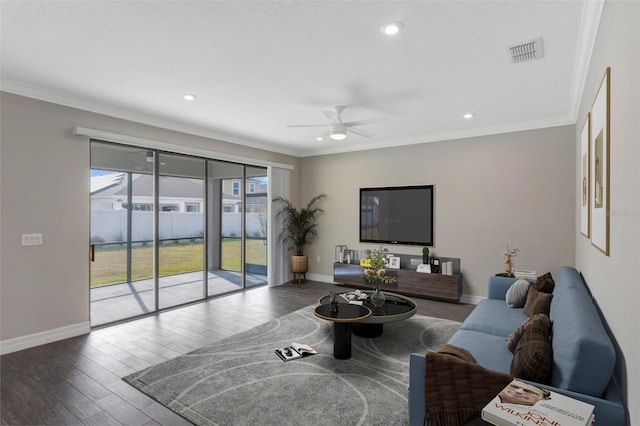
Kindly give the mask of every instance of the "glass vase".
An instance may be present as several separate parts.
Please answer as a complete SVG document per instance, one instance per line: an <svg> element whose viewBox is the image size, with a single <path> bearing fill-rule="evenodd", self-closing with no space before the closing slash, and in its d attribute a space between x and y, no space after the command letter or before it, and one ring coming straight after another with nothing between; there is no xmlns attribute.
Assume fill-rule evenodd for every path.
<svg viewBox="0 0 640 426"><path fill-rule="evenodd" d="M380 290L379 285L380 284L376 283L374 292L371 295L371 302L376 308L380 308L385 303L386 299L384 295Z"/></svg>

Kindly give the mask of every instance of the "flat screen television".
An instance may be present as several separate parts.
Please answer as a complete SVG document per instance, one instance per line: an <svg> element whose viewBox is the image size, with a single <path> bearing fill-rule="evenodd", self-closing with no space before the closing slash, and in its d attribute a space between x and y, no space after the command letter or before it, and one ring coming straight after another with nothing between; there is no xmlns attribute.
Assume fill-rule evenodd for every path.
<svg viewBox="0 0 640 426"><path fill-rule="evenodd" d="M360 188L360 242L430 246L434 246L434 185L422 185L419 186L385 187L377 188Z"/></svg>

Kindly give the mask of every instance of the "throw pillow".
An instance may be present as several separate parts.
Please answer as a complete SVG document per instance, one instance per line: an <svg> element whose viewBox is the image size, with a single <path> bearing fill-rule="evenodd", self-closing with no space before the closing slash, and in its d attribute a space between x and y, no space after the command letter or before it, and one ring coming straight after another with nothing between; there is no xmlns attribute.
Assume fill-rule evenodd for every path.
<svg viewBox="0 0 640 426"><path fill-rule="evenodd" d="M529 281L521 279L516 281L511 285L507 291L505 298L508 307L513 308L519 308L523 307L526 301L528 289L529 289L530 285Z"/></svg>
<svg viewBox="0 0 640 426"><path fill-rule="evenodd" d="M552 351L551 342L549 337L550 329L540 322L540 324L531 326L525 330L518 344L511 363L510 372L514 377L545 384L549 384L552 365Z"/></svg>
<svg viewBox="0 0 640 426"><path fill-rule="evenodd" d="M552 293L555 287L555 283L550 272L538 277L536 282L534 286L538 291L546 293Z"/></svg>
<svg viewBox="0 0 640 426"><path fill-rule="evenodd" d="M520 341L524 331L531 327L540 327L548 329L551 327L551 323L550 318L545 314L541 313L533 316L524 321L521 325L508 336L505 343L508 349L513 353L516 349L517 346Z"/></svg>
<svg viewBox="0 0 640 426"><path fill-rule="evenodd" d="M541 292L537 290L533 286L528 289L527 298L524 307L524 313L530 317L539 313L543 313L549 316L551 302L553 295Z"/></svg>

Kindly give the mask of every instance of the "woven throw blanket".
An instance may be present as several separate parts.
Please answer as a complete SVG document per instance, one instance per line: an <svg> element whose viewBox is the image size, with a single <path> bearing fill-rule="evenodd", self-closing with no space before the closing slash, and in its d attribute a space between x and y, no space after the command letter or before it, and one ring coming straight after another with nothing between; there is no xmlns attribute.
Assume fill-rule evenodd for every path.
<svg viewBox="0 0 640 426"><path fill-rule="evenodd" d="M427 352L426 357L425 386L425 419L424 424L428 426L455 426L462 425L471 418L478 415L485 405L508 384L512 381L513 377L509 375L487 369L476 363L472 355L466 349L446 344L436 352Z"/></svg>

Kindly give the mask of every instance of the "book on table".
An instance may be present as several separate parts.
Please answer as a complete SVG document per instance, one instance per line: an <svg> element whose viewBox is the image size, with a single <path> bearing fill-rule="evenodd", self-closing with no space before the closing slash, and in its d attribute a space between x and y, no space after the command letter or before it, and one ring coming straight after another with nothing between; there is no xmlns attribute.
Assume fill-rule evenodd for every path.
<svg viewBox="0 0 640 426"><path fill-rule="evenodd" d="M282 360L286 362L291 360L313 355L319 353L309 345L294 342L290 346L282 348L276 349L275 352Z"/></svg>
<svg viewBox="0 0 640 426"><path fill-rule="evenodd" d="M591 426L594 419L594 406L567 396L535 386L529 383L515 379L489 402L482 410L482 419L498 426Z"/></svg>

